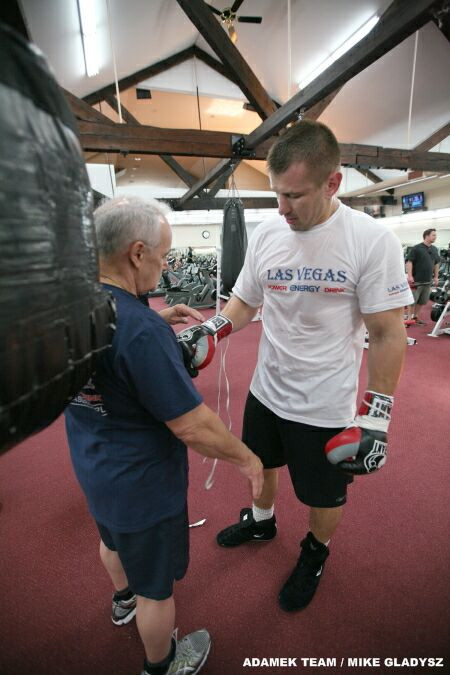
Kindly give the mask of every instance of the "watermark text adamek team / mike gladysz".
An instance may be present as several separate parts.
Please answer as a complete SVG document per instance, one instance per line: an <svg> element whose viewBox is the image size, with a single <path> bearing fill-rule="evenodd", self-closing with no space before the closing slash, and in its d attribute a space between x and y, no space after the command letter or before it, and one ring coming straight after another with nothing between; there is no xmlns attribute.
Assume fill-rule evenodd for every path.
<svg viewBox="0 0 450 675"><path fill-rule="evenodd" d="M302 668L325 667L334 668L345 667L368 668L393 667L391 668L444 668L444 659L439 657L407 657L403 658L395 657L387 657L383 658L373 657L343 657L339 658L333 657L322 658L310 657L280 657L264 658L253 657L244 659L243 667L287 667Z"/></svg>

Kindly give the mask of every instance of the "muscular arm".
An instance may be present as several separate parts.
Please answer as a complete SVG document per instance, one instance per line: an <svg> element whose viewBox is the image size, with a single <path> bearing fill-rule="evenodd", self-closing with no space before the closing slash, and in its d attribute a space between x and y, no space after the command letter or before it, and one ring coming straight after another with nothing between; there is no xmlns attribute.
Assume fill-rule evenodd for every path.
<svg viewBox="0 0 450 675"><path fill-rule="evenodd" d="M368 366L368 382L367 389L376 392L388 395L393 395L400 376L403 364L407 342L407 338L403 320L403 308L399 308L381 312L363 315L369 335Z"/></svg>
<svg viewBox="0 0 450 675"><path fill-rule="evenodd" d="M225 460L238 466L239 470L251 481L253 497L258 498L262 489L263 479L262 463L239 439L229 432L218 416L204 404L200 405L191 411L173 420L166 422L167 426L178 438L195 451L206 456Z"/></svg>
<svg viewBox="0 0 450 675"><path fill-rule="evenodd" d="M250 306L235 296L233 296L221 312L222 315L225 316L231 320L233 324L233 332L235 332L249 324L259 309Z"/></svg>

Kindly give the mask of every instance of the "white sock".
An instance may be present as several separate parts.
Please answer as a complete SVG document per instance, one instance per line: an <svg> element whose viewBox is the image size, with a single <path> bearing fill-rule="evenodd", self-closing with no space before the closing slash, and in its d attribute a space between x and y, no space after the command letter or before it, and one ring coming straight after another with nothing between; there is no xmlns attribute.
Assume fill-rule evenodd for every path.
<svg viewBox="0 0 450 675"><path fill-rule="evenodd" d="M262 509L258 507L253 504L252 507L253 517L256 522L258 522L272 518L274 511L274 506L268 509Z"/></svg>

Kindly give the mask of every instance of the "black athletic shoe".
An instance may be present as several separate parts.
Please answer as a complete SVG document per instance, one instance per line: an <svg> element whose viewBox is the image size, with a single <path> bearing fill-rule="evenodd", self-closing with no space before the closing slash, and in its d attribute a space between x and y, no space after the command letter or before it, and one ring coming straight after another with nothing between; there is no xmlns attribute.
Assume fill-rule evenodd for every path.
<svg viewBox="0 0 450 675"><path fill-rule="evenodd" d="M251 508L243 508L240 513L240 519L239 523L228 527L218 533L217 538L219 545L226 547L233 547L248 542L262 542L271 540L277 535L277 529L275 515L271 518L263 521L257 522L254 520Z"/></svg>
<svg viewBox="0 0 450 675"><path fill-rule="evenodd" d="M329 554L328 547L317 541L312 533L308 532L307 536L301 541L301 553L297 563L292 573L282 588L279 594L279 603L282 609L286 611L294 611L303 609L310 603L315 593L321 578L325 562Z"/></svg>

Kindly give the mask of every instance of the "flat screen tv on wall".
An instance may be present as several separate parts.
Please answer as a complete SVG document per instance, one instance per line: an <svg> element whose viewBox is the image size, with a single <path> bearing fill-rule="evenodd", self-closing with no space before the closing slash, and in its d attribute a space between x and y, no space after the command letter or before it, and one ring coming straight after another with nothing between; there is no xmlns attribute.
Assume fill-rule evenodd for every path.
<svg viewBox="0 0 450 675"><path fill-rule="evenodd" d="M423 210L425 206L424 193L422 192L414 193L402 196L402 208L403 212L408 212L418 210Z"/></svg>

